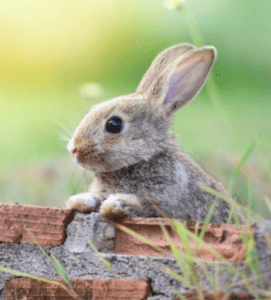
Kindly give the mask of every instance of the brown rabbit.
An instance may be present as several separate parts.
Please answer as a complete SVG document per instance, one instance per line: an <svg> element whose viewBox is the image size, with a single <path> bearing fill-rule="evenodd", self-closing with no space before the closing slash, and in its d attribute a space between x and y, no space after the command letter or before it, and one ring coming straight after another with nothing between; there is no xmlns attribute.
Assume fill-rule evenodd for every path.
<svg viewBox="0 0 271 300"><path fill-rule="evenodd" d="M209 74L216 57L216 49L211 46L197 48L189 44L180 44L167 49L157 56L143 78L135 93L118 97L106 102L94 106L80 123L68 145L68 149L76 162L93 173L93 182L88 192L69 197L67 208L83 212L92 211L99 211L108 218L118 220L125 216L157 217L164 216L185 220L204 221L212 203L216 202L216 210L210 221L216 223L226 222L229 212L227 204L199 187L197 183L202 183L230 197L230 195L223 186L207 173L187 155L180 152L175 142L175 137L168 129L172 122L171 117L172 113L189 102L199 93Z"/></svg>

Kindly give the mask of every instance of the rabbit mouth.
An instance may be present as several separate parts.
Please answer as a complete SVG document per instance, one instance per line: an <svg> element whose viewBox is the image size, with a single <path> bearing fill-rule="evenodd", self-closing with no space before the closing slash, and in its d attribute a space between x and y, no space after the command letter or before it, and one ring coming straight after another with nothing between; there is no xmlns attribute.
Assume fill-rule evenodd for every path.
<svg viewBox="0 0 271 300"><path fill-rule="evenodd" d="M94 172L101 171L107 171L111 169L110 165L107 163L106 158L106 153L96 153L93 151L85 151L82 153L78 153L76 157L74 159L76 163L89 170Z"/></svg>
<svg viewBox="0 0 271 300"><path fill-rule="evenodd" d="M81 153L76 156L76 162L79 164L86 164L88 161L89 163L89 161L91 157L91 153L87 152L85 153Z"/></svg>
<svg viewBox="0 0 271 300"><path fill-rule="evenodd" d="M82 164L90 165L94 163L97 159L97 155L94 153L93 152L95 151L83 151L85 152L81 152L77 154L76 159L77 163Z"/></svg>
<svg viewBox="0 0 271 300"><path fill-rule="evenodd" d="M94 160L96 160L97 154L97 150L95 149L95 145L81 144L80 146L80 143L77 147L76 151L74 154L75 159L78 164L92 164L90 163Z"/></svg>

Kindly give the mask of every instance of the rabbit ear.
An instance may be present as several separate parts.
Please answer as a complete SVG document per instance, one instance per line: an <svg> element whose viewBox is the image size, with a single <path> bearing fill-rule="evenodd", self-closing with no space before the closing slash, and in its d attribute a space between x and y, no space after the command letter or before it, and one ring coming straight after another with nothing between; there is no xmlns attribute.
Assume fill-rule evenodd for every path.
<svg viewBox="0 0 271 300"><path fill-rule="evenodd" d="M147 96L150 102L156 107L162 107L163 111L168 115L179 108L183 106L193 99L198 94L205 82L208 76L216 57L216 49L211 46L206 46L190 51L190 52L164 71L155 81L147 92Z"/></svg>
<svg viewBox="0 0 271 300"><path fill-rule="evenodd" d="M144 75L136 91L136 93L140 93L142 94L146 92L153 82L165 68L169 65L175 60L188 51L189 51L196 48L192 45L187 43L183 43L183 44L178 45L168 48L159 54L152 63L148 70L147 71Z"/></svg>

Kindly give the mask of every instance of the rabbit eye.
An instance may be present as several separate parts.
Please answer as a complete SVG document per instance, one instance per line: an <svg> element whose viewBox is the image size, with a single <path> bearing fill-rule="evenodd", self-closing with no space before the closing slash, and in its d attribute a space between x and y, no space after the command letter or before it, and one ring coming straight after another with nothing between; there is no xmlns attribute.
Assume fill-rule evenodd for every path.
<svg viewBox="0 0 271 300"><path fill-rule="evenodd" d="M123 127L123 123L122 119L116 116L113 116L107 121L105 127L106 131L113 134L117 134L120 133Z"/></svg>

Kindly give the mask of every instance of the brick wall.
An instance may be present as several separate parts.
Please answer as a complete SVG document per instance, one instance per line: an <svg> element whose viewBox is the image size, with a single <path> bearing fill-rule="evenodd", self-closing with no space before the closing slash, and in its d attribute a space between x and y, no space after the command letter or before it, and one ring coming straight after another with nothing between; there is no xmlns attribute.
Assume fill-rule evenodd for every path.
<svg viewBox="0 0 271 300"><path fill-rule="evenodd" d="M126 218L122 223L111 223L98 213L84 214L63 209L5 204L0 204L0 266L55 281L58 285L51 284L0 271L0 299L73 299L67 290L68 288L54 267L50 257L56 257L66 271L75 292L83 299L149 299L178 299L176 290L188 299L198 299L192 283L190 289L183 283L175 279L166 272L164 268L170 268L178 274L183 275L176 261L173 257L169 244L162 232L161 225L165 227L174 242L181 250L185 249L177 235L165 219ZM196 255L198 259L208 262L208 268L203 272L200 263L195 262L194 267L197 274L204 299L222 299L227 295L231 294L231 299L254 299L248 294L246 282L240 279L237 274L231 274L229 268L203 247L199 247ZM235 264L236 268L242 272L248 269L245 259L245 248L235 225L217 224L209 224L204 236L204 240L225 258ZM266 238L271 236L271 221L252 227L244 227L245 231L253 233L260 262L260 269L267 274L261 281L266 289L270 284L271 254ZM122 230L123 226L144 236L162 249L163 253L129 235ZM105 267L100 256L95 253L88 241L91 241L106 260L110 263L113 274ZM259 284L251 274L247 274L251 279L251 283L257 291ZM188 222L187 227L191 232L195 232L195 222ZM215 292L208 279L208 272L214 279ZM43 254L36 242L40 244L48 256ZM190 245L191 249L195 249L196 245L191 240ZM217 266L225 266L224 271ZM227 288L233 286L229 294ZM202 223L197 231L200 232Z"/></svg>

